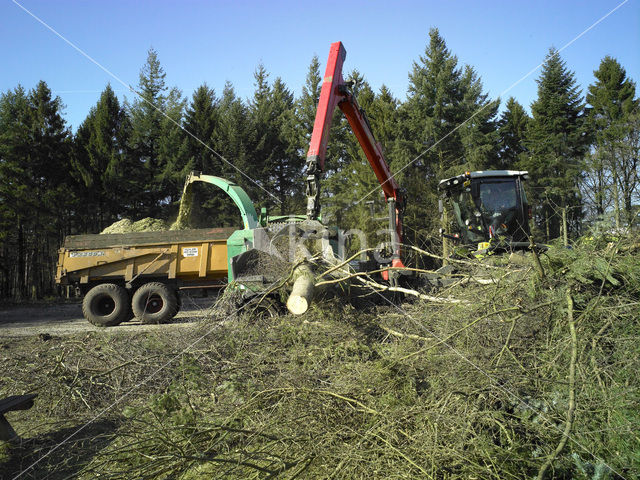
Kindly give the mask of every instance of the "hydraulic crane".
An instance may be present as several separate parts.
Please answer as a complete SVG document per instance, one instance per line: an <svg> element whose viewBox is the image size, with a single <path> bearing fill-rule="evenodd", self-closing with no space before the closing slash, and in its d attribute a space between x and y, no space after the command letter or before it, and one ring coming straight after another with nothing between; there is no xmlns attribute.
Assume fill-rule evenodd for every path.
<svg viewBox="0 0 640 480"><path fill-rule="evenodd" d="M359 106L355 97L350 90L351 84L343 80L342 69L346 56L346 50L341 42L335 42L331 46L315 119L314 126L306 161L307 171L306 187L307 203L307 218L317 221L320 211L320 179L324 169L330 130L334 110L338 106L346 117L380 184L385 196L389 213L389 231L391 235L392 267L402 267L403 215L406 203L406 191L401 188L392 174L383 153L380 143L376 141L365 113ZM388 271L382 275L388 279Z"/></svg>

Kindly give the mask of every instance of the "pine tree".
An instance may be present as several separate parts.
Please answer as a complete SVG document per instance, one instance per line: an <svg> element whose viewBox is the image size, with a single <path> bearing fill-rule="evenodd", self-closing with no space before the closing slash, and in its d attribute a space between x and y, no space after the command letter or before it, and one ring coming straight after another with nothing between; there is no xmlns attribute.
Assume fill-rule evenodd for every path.
<svg viewBox="0 0 640 480"><path fill-rule="evenodd" d="M222 95L218 104L219 122L217 127L213 132L212 148L223 157L216 157L208 173L231 180L240 185L249 195L258 210L260 207L259 201L265 193L253 182L253 178L257 176L253 169L253 163L252 146L255 142L255 138L249 118L248 109L242 100L237 97L231 83L226 82ZM208 200L207 207L210 212L217 209L215 216L216 225L238 225L239 216L235 206L230 205L228 197L224 194L215 192L208 188L206 193Z"/></svg>
<svg viewBox="0 0 640 480"><path fill-rule="evenodd" d="M261 198L261 206L274 207L282 214L288 213L288 208L295 203L292 197L299 189L301 162L296 152L295 146L290 145L289 135L292 130L293 114L293 96L279 77L270 86L268 82L268 74L263 65L259 65L255 73L255 92L249 106L250 119L255 141L253 149L253 164L251 170L255 179L269 193L256 191L256 198Z"/></svg>
<svg viewBox="0 0 640 480"><path fill-rule="evenodd" d="M180 198L182 194L186 171L185 166L187 162L186 154L183 143L186 134L182 127L186 99L182 95L181 91L176 88L172 88L167 96L164 114L161 120L161 136L158 143L158 172L153 178L154 183L159 189L158 193L161 218L171 219L177 216Z"/></svg>
<svg viewBox="0 0 640 480"><path fill-rule="evenodd" d="M36 206L30 191L31 174L30 167L24 160L28 157L29 143L29 99L22 85L0 96L0 261L1 297L22 297L26 295L25 269L26 257L25 238L25 224Z"/></svg>
<svg viewBox="0 0 640 480"><path fill-rule="evenodd" d="M204 143L210 146L214 133L218 126L219 121L218 100L214 90L208 87L206 83L196 89L194 93L190 104L185 113L184 128L192 135L186 135L184 140L187 150L188 162L183 168L182 175L191 170L197 170L206 173L213 171L214 165L217 161L213 152L202 145Z"/></svg>
<svg viewBox="0 0 640 480"><path fill-rule="evenodd" d="M489 100L487 95L483 93L481 80L471 66L459 67L457 57L451 53L436 28L429 31L429 42L424 53L414 65L409 76L408 98L399 111L402 126L393 153L392 171L396 172L400 183L408 190L410 199L406 214L407 218L413 219L415 229L431 231L438 226L437 215L424 215L424 211L437 211L437 181L448 176L456 175L465 170L483 168L494 164L497 151L497 138L494 118L497 112L498 102Z"/></svg>
<svg viewBox="0 0 640 480"><path fill-rule="evenodd" d="M464 162L465 170L480 170L494 168L499 165L498 156L498 141L497 124L495 120L499 106L500 100L490 101L488 95L484 93L482 83L474 68L466 65L461 80L461 89L463 93L462 104L462 115L459 121L459 134L464 153Z"/></svg>
<svg viewBox="0 0 640 480"><path fill-rule="evenodd" d="M376 138L381 144L385 154L391 153L394 148L400 130L399 105L399 100L395 98L387 86L383 84L371 105L368 107L367 114Z"/></svg>
<svg viewBox="0 0 640 480"><path fill-rule="evenodd" d="M56 253L61 237L70 230L72 219L68 206L73 200L73 191L70 187L71 153L71 134L62 116L63 104L59 97L53 97L50 89L44 81L40 81L29 93L30 115L30 129L29 154L26 160L31 167L32 175L32 193L38 206L29 220L32 226L30 252L33 263L28 270L31 277L28 281L32 296L39 296L53 289L53 271L57 261Z"/></svg>
<svg viewBox="0 0 640 480"><path fill-rule="evenodd" d="M1 260L5 293L16 297L39 296L53 289L53 273L59 241L72 228L72 213L70 207L74 201L74 193L71 182L70 144L70 133L61 114L63 106L59 97L52 98L51 89L42 81L26 95L22 86L3 95L0 100L0 194L3 203L0 209L0 221L7 227L1 239L3 252Z"/></svg>
<svg viewBox="0 0 640 480"><path fill-rule="evenodd" d="M165 166L165 181L172 183L172 191L175 195L171 211L175 213L178 206L186 176L192 171L198 171L207 174L225 177L228 169L227 165L220 166L221 161L216 155L215 144L215 137L218 131L220 121L219 102L214 91L205 82L195 90L189 105L186 109L184 117L184 130L181 134L181 145ZM227 198L213 186L195 183L193 186L192 227L203 227L233 225L235 220L225 213L229 203Z"/></svg>
<svg viewBox="0 0 640 480"><path fill-rule="evenodd" d="M458 66L458 58L450 52L437 29L431 29L429 33L430 38L424 56L419 57L419 62L414 62L409 78L408 97L405 105L408 123L407 128L408 138L413 140L409 146L413 164L410 170L417 170L421 173L411 172L409 176L435 179L449 173L451 168L463 163L464 150L459 137L454 131L465 119L466 109L461 107L465 95L462 89L462 71Z"/></svg>
<svg viewBox="0 0 640 480"><path fill-rule="evenodd" d="M158 175L162 173L164 167L160 163L160 145L163 134L163 117L166 110L167 100L165 79L166 75L160 64L157 53L154 49L150 49L145 64L140 72L137 92L138 96L129 107L132 126L130 138L130 147L132 154L132 169L136 178L139 188L132 198L133 213L139 218L150 216L158 216L160 212L160 202L162 198L162 189L157 180Z"/></svg>
<svg viewBox="0 0 640 480"><path fill-rule="evenodd" d="M505 110L502 114L498 123L499 149L498 160L499 158L499 167L503 169L513 169L520 158L525 151L524 142L529 117L524 108L511 96L507 101Z"/></svg>
<svg viewBox="0 0 640 480"><path fill-rule="evenodd" d="M520 162L521 168L530 171L529 187L532 193L530 203L536 206L536 220L548 239L559 237L562 222L561 209L567 209L570 231L579 232L582 213L582 204L579 186L588 141L585 130L583 114L584 104L573 73L567 69L557 50L551 48L546 58L538 82L538 97L531 107L532 118L527 127L525 146L528 152L527 158Z"/></svg>
<svg viewBox="0 0 640 480"><path fill-rule="evenodd" d="M633 131L632 118L637 111L639 100L635 98L635 83L627 77L625 69L613 57L607 56L601 62L599 68L594 73L596 81L589 86L586 99L589 105L588 112L588 124L594 135L594 152L589 158L588 171L590 181L588 191L592 194L596 213L602 215L606 207L605 200L609 193L613 195L616 225L620 227L620 213L623 207L629 223L633 217L632 198L638 185L637 164L637 156L626 154L627 140Z"/></svg>
<svg viewBox="0 0 640 480"><path fill-rule="evenodd" d="M252 198L263 207L270 208L279 202L271 196L277 196L269 184L268 178L271 174L268 167L271 163L271 157L277 135L272 126L274 110L271 101L271 87L268 81L269 74L263 65L259 64L254 73L255 85L254 94L248 105L248 113L251 130L251 136L245 139L250 147L249 154L251 163L244 169L244 173L250 176L255 183L249 186Z"/></svg>
<svg viewBox="0 0 640 480"><path fill-rule="evenodd" d="M252 181L243 173L252 171L249 156L249 150L253 142L253 133L249 123L247 106L237 96L231 83L227 82L224 87L222 96L219 103L219 128L213 132L213 148L222 155L226 162L221 159L213 164L212 174L231 179L243 187L248 192L256 188Z"/></svg>
<svg viewBox="0 0 640 480"><path fill-rule="evenodd" d="M98 232L114 221L128 210L127 202L129 195L136 187L131 174L127 147L130 125L129 119L110 85L107 85L95 107L92 107L88 116L78 128L74 140L74 165L81 188L80 196L81 202L78 206L82 217L87 221L84 230Z"/></svg>
<svg viewBox="0 0 640 480"><path fill-rule="evenodd" d="M272 127L277 134L271 154L269 168L271 172L270 179L270 184L277 194L280 201L279 208L281 215L292 213L296 210L301 211L303 203L301 199L303 190L302 171L304 161L299 155L295 145L291 140L291 136L295 134L294 100L291 92L279 76L274 82L271 92L271 100L273 111Z"/></svg>
<svg viewBox="0 0 640 480"><path fill-rule="evenodd" d="M320 95L322 78L320 72L320 63L317 55L313 57L308 70L305 83L302 88L301 96L297 100L295 106L295 115L298 125L297 134L294 140L301 156L305 157L307 152L313 129L316 111Z"/></svg>

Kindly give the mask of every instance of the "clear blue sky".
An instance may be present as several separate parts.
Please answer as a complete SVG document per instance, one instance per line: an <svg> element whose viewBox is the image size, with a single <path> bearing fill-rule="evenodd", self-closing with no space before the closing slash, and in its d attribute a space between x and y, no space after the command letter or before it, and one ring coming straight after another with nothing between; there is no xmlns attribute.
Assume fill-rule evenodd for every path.
<svg viewBox="0 0 640 480"><path fill-rule="evenodd" d="M464 63L475 67L493 99L543 61L550 46L561 48L624 0L554 1L376 1L353 0L347 1L222 0L210 1L70 1L16 0L126 83L135 86L149 47L154 47L167 74L167 85L179 87L189 98L197 86L206 82L220 94L226 80L231 81L240 97L249 98L253 91L253 71L261 61L270 73L272 80L279 75L296 95L300 93L312 56L318 54L323 68L331 42L342 40L347 50L346 71L357 68L376 90L385 83L399 99L405 100L409 73L413 62L424 52L430 27L438 27L451 51ZM65 118L76 129L109 81L120 97L133 97L123 86L44 27L10 0L2 0L0 7L0 44L4 46L0 71L0 91L4 92L21 84L29 90L42 78L66 105ZM560 53L584 90L593 80L593 72L606 54L617 58L634 81L640 81L640 0L630 0ZM501 97L504 102L511 94L527 108L536 97L537 71Z"/></svg>

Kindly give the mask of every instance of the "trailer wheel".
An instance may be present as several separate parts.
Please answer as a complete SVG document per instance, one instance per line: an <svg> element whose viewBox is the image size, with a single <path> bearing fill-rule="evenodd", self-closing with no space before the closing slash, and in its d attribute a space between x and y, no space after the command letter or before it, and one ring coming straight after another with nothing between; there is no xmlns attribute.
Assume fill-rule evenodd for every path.
<svg viewBox="0 0 640 480"><path fill-rule="evenodd" d="M94 325L102 327L113 326L117 325L126 320L129 308L129 296L127 292L124 288L114 284L101 284L94 287L87 292L83 300L82 307L83 314L88 321Z"/></svg>
<svg viewBox="0 0 640 480"><path fill-rule="evenodd" d="M135 316L144 324L156 324L165 323L171 320L176 314L178 310L178 300L175 292L163 283L155 282L151 282L143 285L134 293L132 300L132 309Z"/></svg>

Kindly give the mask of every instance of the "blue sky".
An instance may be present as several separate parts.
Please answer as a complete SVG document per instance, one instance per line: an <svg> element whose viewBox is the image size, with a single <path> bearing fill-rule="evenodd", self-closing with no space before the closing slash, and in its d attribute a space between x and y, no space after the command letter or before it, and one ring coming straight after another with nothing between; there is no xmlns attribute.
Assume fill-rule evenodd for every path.
<svg viewBox="0 0 640 480"><path fill-rule="evenodd" d="M300 93L313 54L319 55L323 71L330 43L341 40L347 49L346 71L357 68L376 90L385 83L400 100L406 99L409 69L424 51L430 27L437 27L452 52L464 63L475 67L491 97L495 98L542 62L550 46L563 47L616 7L620 7L560 53L584 90L593 80L593 72L606 54L617 58L634 81L640 81L640 0L556 1L362 1L241 1L148 1L69 1L15 0L127 84L135 86L149 47L154 47L167 74L167 85L179 87L187 97L205 81L220 94L227 79L243 99L252 96L255 67L262 61L273 79L279 75L296 95ZM121 97L133 98L121 84L52 33L11 0L2 0L0 7L0 42L4 46L0 71L0 91L5 92L20 84L30 89L42 78L66 105L65 118L76 129L109 81ZM538 70L502 96L503 103L511 94L527 108L536 97Z"/></svg>

